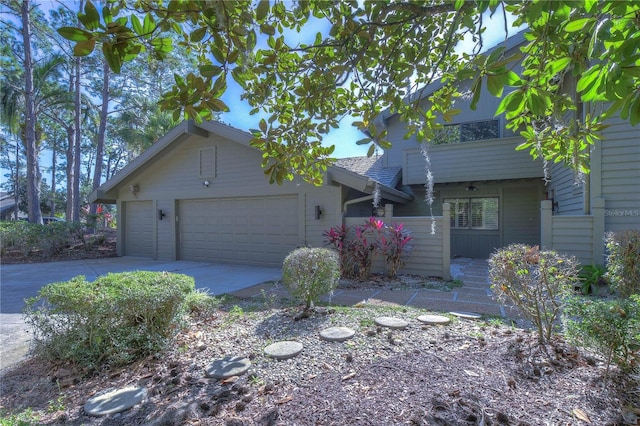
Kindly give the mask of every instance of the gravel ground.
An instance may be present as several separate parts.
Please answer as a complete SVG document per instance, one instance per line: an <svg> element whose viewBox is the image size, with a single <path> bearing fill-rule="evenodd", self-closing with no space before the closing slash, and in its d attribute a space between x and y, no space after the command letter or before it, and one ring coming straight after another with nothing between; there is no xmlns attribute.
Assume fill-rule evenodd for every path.
<svg viewBox="0 0 640 426"><path fill-rule="evenodd" d="M33 358L4 373L0 405L5 412L20 413L29 407L40 424L101 425L314 425L393 425L397 424L432 425L600 425L635 424L634 410L640 415L638 382L613 368L605 381L605 366L600 359L575 349L560 340L541 347L531 332L505 325L496 320L478 321L454 319L450 326L424 326L415 319L428 312L411 308L367 305L357 308L321 307L309 317L298 319L298 308L274 306L275 301L265 300L261 302L236 301L212 314L193 319L179 334L171 350L122 369L104 371L90 378L83 378L69 366L46 365ZM104 417L89 417L82 408L88 398L105 389L130 385L147 386L150 397L140 405L123 413ZM247 356L253 361L248 374L222 381L206 378L203 373L208 364L225 356ZM296 340L304 344L303 352L293 359L277 361L264 355L263 350L268 344L283 340ZM322 341L317 333L330 326L346 326L357 330L354 338L342 343ZM407 320L410 325L404 330L393 330L377 327L373 320L379 316L393 316Z"/></svg>

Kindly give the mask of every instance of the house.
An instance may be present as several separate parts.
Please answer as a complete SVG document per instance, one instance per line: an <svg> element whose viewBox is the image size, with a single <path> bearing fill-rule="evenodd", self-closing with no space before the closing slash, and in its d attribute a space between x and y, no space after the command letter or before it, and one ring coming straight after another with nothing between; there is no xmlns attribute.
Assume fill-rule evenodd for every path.
<svg viewBox="0 0 640 426"><path fill-rule="evenodd" d="M287 253L299 246L323 246L322 232L339 223L355 225L375 213L393 222L402 222L413 233L413 252L403 272L449 277L449 259L455 256L486 258L497 248L516 242L537 245L575 256L584 264L603 264L605 232L640 228L640 130L615 118L603 132L603 140L591 151L591 174L577 184L572 171L560 164L551 165L547 183L542 162L533 160L527 152L514 150L523 140L506 128L504 118L492 116L500 100L484 92L475 112L468 108L469 99L461 99L456 107L463 111L425 151L415 139L404 139L405 124L388 111L381 114L376 125L385 127L394 146L376 157L341 159L328 169L323 185L316 187L299 180L271 186L260 168L261 153L249 145L251 135L217 122L183 122L91 194L90 201L117 204L118 254L168 260L189 260L279 267ZM427 155L434 180L434 202L430 207L425 200ZM521 34L506 41L507 54L517 48L524 39ZM380 209L373 211L373 202L380 198Z"/></svg>
<svg viewBox="0 0 640 426"><path fill-rule="evenodd" d="M561 163L544 166L541 160L533 160L527 151L515 151L523 139L506 128L504 117L492 115L500 101L484 89L475 112L470 109L470 99L462 97L455 106L462 111L452 123L442 123L446 126L426 148L418 143L415 138L405 139L406 127L399 117L386 111L379 116L376 124L386 129L393 146L382 155L382 167L393 170L400 169L402 176L400 183L404 191L415 196L412 202L394 206L394 218L444 214L443 207L448 204L450 223L450 255L486 259L496 249L515 242L536 245L575 257L583 264L604 264L604 239L607 232L640 228L640 129L618 118L609 119L607 128L602 131L602 141L593 146L590 152L591 173L579 179L574 172ZM504 41L505 57L515 53L525 39L522 32ZM425 200L426 166L433 176L434 202L430 208ZM589 105L585 110L598 114L598 105ZM436 83L423 92L427 95L440 86Z"/></svg>
<svg viewBox="0 0 640 426"><path fill-rule="evenodd" d="M284 257L295 248L303 246L323 246L322 232L343 221L344 214L351 204L372 198L375 190L386 202L401 205L412 201L413 196L394 188L400 179L399 168L392 174L380 170L380 162L360 161L329 168L324 184L318 187L299 180L278 185L269 184L260 166L262 154L248 144L252 135L217 122L206 122L198 125L185 120L90 195L91 202L117 204L117 254L146 257L163 260L185 260L267 266L281 266ZM371 216L371 202L365 216Z"/></svg>

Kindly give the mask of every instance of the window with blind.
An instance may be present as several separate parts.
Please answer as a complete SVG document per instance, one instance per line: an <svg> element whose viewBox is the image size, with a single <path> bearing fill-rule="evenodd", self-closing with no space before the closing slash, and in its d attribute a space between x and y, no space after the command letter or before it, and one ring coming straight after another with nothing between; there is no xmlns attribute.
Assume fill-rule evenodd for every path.
<svg viewBox="0 0 640 426"><path fill-rule="evenodd" d="M499 229L499 221L498 210L499 204L497 196L489 198L471 198L445 199L444 202L449 203L451 207L451 228L460 229L495 230Z"/></svg>

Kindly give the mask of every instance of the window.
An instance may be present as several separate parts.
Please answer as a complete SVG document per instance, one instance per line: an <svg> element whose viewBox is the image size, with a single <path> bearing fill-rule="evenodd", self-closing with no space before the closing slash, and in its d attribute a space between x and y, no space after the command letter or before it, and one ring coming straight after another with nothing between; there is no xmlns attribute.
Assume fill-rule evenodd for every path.
<svg viewBox="0 0 640 426"><path fill-rule="evenodd" d="M488 120L447 125L443 128L436 131L432 143L437 145L472 141L499 138L500 136L499 120L498 119Z"/></svg>
<svg viewBox="0 0 640 426"><path fill-rule="evenodd" d="M462 229L497 230L499 226L498 212L499 206L498 198L494 197L490 198L472 198L450 199L445 199L444 202L449 203L451 207L451 228Z"/></svg>

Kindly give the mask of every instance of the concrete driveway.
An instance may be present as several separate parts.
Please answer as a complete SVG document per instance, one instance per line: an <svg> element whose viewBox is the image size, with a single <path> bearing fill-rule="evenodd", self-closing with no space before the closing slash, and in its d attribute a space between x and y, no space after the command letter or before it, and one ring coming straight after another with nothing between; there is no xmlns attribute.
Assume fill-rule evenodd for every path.
<svg viewBox="0 0 640 426"><path fill-rule="evenodd" d="M144 258L130 257L113 258L12 265L1 265L0 270L0 370L22 359L28 351L30 336L21 314L26 298L36 296L40 288L49 283L68 280L81 274L91 281L102 274L139 270L176 272L194 277L198 289L206 289L213 295L229 293L267 281L278 280L283 276L280 268L254 267L183 261L156 261Z"/></svg>

